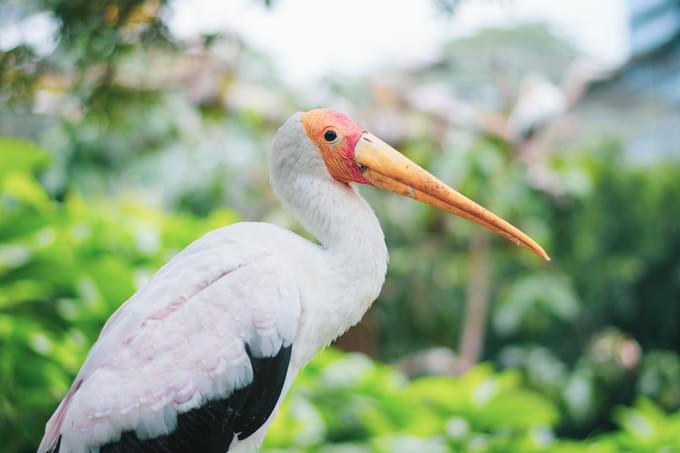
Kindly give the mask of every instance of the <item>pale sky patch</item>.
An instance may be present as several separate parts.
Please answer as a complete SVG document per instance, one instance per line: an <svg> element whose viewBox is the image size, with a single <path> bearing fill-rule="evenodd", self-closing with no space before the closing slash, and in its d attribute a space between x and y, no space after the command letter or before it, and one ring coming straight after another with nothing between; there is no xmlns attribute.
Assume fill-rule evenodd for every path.
<svg viewBox="0 0 680 453"><path fill-rule="evenodd" d="M486 27L507 27L529 22L545 22L559 35L567 39L587 56L606 64L618 64L628 56L628 22L626 0L466 0L451 19L436 11L432 1L356 0L278 0L270 11L263 8L257 0L175 0L169 22L173 32L180 37L189 37L199 32L235 31L252 46L272 57L285 79L296 85L315 81L326 75L362 75L385 66L407 66L435 58L443 43L452 38L468 36Z"/></svg>

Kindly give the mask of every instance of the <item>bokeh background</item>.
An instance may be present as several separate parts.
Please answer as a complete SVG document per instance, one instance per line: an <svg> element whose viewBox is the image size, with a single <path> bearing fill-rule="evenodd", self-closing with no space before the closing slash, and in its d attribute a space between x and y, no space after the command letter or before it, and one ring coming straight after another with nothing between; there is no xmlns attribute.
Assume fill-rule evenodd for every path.
<svg viewBox="0 0 680 453"><path fill-rule="evenodd" d="M515 223L543 244L554 260L548 264L468 223L406 199L362 188L381 220L392 255L383 293L363 321L303 371L264 444L265 452L680 452L680 1L674 0L539 1L535 0L330 1L276 0L4 0L0 5L0 431L3 452L34 452L46 421L69 386L105 319L170 257L205 231L243 219L268 221L305 233L275 200L268 183L267 155L275 129L293 112L326 105L344 111L451 185Z"/></svg>

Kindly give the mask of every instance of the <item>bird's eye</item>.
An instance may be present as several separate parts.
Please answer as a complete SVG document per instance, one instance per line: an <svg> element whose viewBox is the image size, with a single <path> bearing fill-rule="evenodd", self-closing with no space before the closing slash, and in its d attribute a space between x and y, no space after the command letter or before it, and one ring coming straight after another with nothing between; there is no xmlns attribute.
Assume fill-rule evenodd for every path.
<svg viewBox="0 0 680 453"><path fill-rule="evenodd" d="M329 143L330 143L334 142L337 138L338 136L336 131L331 129L327 130L326 130L323 136L324 140Z"/></svg>

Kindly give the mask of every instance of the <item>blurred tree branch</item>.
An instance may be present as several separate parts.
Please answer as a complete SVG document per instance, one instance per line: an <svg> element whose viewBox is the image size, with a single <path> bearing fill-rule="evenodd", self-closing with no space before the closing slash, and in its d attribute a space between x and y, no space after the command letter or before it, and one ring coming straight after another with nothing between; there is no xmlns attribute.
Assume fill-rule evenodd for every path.
<svg viewBox="0 0 680 453"><path fill-rule="evenodd" d="M483 345L485 337L489 299L489 293L491 285L490 264L490 237L487 232L477 229L472 235L468 254L469 262L469 271L465 309L465 315L462 325L462 330L459 343L459 353L454 370L455 374L462 374L479 362L482 355Z"/></svg>

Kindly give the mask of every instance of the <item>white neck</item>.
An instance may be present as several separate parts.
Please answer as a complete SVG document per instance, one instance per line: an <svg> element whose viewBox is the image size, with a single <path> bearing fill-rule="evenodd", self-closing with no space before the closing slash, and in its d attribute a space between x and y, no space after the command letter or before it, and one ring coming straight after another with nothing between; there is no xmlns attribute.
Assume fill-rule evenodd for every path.
<svg viewBox="0 0 680 453"><path fill-rule="evenodd" d="M383 285L387 266L388 254L382 230L373 211L355 189L335 182L300 177L291 185L297 196L291 198L279 193L284 205L321 244L320 251L325 269L317 269L320 284L324 285L323 296L311 301L303 301L307 327L310 331L310 341L318 342L317 347L323 347L360 320L378 295Z"/></svg>
<svg viewBox="0 0 680 453"><path fill-rule="evenodd" d="M316 345L312 353L330 342L360 320L378 295L384 282L388 257L384 236L377 218L371 208L354 188L336 181L329 175L321 159L304 161L284 158L294 154L297 150L280 149L286 146L300 146L298 141L275 143L271 169L272 186L284 205L321 244L318 251L321 256L322 269L315 269L306 282L320 287L314 300L303 300L303 317L301 326L302 342Z"/></svg>

